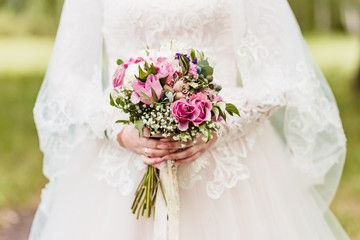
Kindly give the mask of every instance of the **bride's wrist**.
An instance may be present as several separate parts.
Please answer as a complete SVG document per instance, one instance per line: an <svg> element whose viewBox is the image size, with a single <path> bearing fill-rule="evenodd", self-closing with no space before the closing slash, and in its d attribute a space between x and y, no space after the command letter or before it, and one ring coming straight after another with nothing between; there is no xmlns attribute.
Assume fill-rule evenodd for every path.
<svg viewBox="0 0 360 240"><path fill-rule="evenodd" d="M117 134L117 138L116 139L118 143L121 147L126 148L124 144L123 137L123 133L125 128L124 128Z"/></svg>

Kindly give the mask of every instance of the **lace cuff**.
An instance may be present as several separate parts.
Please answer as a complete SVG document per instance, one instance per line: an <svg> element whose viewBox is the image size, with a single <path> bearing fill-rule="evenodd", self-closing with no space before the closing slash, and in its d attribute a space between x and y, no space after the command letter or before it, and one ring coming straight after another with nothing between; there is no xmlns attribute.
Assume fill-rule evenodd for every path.
<svg viewBox="0 0 360 240"><path fill-rule="evenodd" d="M224 100L232 103L239 109L240 117L236 115L232 116L227 116L227 121L223 125L223 129L220 134L219 138L220 142L224 137L231 141L238 140L236 139L242 138L252 131L267 119L277 110L281 107L285 105L285 97L280 96L276 104L262 103L261 101L254 98L245 93L244 89L240 88L234 90L225 89L222 93L222 95L225 96Z"/></svg>

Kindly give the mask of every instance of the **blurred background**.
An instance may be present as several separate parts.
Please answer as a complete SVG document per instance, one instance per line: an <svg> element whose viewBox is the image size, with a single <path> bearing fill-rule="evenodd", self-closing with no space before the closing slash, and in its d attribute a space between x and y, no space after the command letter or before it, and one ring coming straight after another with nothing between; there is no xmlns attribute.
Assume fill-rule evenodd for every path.
<svg viewBox="0 0 360 240"><path fill-rule="evenodd" d="M0 240L26 240L33 215L40 198L40 190L47 181L42 174L42 154L39 150L37 134L33 120L32 109L49 61L63 2L63 0L0 0ZM333 90L338 103L348 141L348 150L347 159L341 184L332 206L334 212L353 240L360 240L360 36L360 0L289 0L291 5L307 40L317 61L327 78Z"/></svg>

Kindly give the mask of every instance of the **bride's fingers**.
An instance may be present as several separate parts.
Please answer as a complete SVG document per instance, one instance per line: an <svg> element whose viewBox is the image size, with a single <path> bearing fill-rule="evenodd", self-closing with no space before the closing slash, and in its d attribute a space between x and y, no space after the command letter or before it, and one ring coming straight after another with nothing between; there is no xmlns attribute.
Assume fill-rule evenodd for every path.
<svg viewBox="0 0 360 240"><path fill-rule="evenodd" d="M160 157L155 158L151 158L147 156L143 155L141 155L142 159L143 162L147 165L153 165L160 164L162 162L162 158Z"/></svg>
<svg viewBox="0 0 360 240"><path fill-rule="evenodd" d="M160 139L161 142L175 142L179 140L175 140L174 141L173 136L171 136L169 137Z"/></svg>
<svg viewBox="0 0 360 240"><path fill-rule="evenodd" d="M158 140L159 139L154 139L143 137L139 140L141 140L141 145L145 147L157 149L160 144L161 144L163 143Z"/></svg>
<svg viewBox="0 0 360 240"><path fill-rule="evenodd" d="M169 154L163 157L163 160L169 160L173 159L177 160L180 159L184 159L194 155L196 153L202 149L202 146L200 145L196 145L192 147L190 147L182 151L177 152Z"/></svg>
<svg viewBox="0 0 360 240"><path fill-rule="evenodd" d="M186 142L174 141L176 142L164 142L160 141L161 144L157 146L157 148L162 149L183 149L191 147L195 145L194 142L190 141Z"/></svg>
<svg viewBox="0 0 360 240"><path fill-rule="evenodd" d="M193 155L189 157L183 159L177 160L176 160L175 164L176 166L187 163L192 162L196 160L201 156L201 152L199 152L201 151L197 152Z"/></svg>
<svg viewBox="0 0 360 240"><path fill-rule="evenodd" d="M145 148L147 147L143 148L143 150L141 154L146 155L148 157L153 158L158 157L162 157L170 153L169 150L165 150L150 148Z"/></svg>
<svg viewBox="0 0 360 240"><path fill-rule="evenodd" d="M166 161L162 161L162 162L154 164L153 166L156 168L161 169L163 169L167 167L167 162Z"/></svg>

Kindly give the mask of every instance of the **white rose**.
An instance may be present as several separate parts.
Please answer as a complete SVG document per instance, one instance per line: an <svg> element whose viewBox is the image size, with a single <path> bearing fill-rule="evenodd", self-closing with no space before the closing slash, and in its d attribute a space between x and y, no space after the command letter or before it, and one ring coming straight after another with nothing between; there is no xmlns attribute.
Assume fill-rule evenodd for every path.
<svg viewBox="0 0 360 240"><path fill-rule="evenodd" d="M124 78L123 87L124 89L128 89L128 90L132 89L132 84L135 79L135 75L139 75L139 63L135 64L130 64L126 70Z"/></svg>

